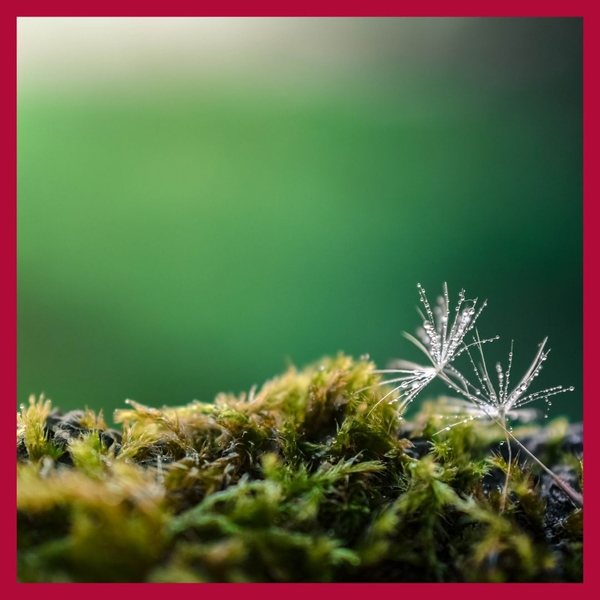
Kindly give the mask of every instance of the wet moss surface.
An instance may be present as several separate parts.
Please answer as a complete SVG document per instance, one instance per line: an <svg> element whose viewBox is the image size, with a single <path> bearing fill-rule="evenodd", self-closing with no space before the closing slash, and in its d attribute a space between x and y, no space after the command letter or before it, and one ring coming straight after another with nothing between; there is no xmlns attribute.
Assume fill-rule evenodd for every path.
<svg viewBox="0 0 600 600"><path fill-rule="evenodd" d="M503 433L495 424L471 421L436 435L447 423L447 400L427 401L413 417L401 419L393 405L380 401L387 389L371 386L380 381L372 363L340 355L299 371L293 369L242 396L220 395L213 404L196 402L177 408L153 409L134 402L114 414L118 429L109 429L101 416L85 409L64 414L43 399L33 400L19 413L17 431L18 576L20 581L165 582L421 582L518 581L557 582L582 580L582 514L547 475L513 451L509 501L503 512L500 508L507 452ZM582 428L557 418L545 427L529 426L513 430L522 442L575 489L582 490Z"/></svg>

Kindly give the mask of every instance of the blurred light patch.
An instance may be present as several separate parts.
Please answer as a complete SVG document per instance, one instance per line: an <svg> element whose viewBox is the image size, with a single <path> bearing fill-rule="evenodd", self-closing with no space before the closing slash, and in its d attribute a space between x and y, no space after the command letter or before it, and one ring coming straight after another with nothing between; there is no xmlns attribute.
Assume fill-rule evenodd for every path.
<svg viewBox="0 0 600 600"><path fill-rule="evenodd" d="M503 358L515 338L515 369L527 364L537 344L548 334L552 350L541 384L576 385L577 392L556 400L556 412L581 417L582 339L581 19L178 19L28 18L18 20L18 402L43 391L65 409L86 405L111 411L129 397L153 406L211 399L219 391L239 392L281 371L290 360L301 364L341 350L357 355L367 352L381 364L394 357L420 358L399 333L418 326L416 283L420 280L432 295L446 279L455 295L460 286L491 301L481 321L481 333L503 336L489 355Z"/></svg>

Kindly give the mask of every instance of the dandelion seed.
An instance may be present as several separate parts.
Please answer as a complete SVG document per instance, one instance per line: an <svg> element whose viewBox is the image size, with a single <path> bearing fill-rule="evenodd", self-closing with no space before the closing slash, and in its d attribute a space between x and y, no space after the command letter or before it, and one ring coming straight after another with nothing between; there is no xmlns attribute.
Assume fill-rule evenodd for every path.
<svg viewBox="0 0 600 600"><path fill-rule="evenodd" d="M441 372L439 376L467 400L473 403L474 407L484 416L501 425L505 433L508 452L506 477L500 505L502 511L505 506L508 495L508 486L512 463L511 436L522 447L521 443L512 435L512 427L506 428L508 418L520 418L530 410L522 407L543 399L548 408L552 404L549 398L559 394L572 391L573 387L554 386L537 392L527 393L532 383L539 375L550 351L545 349L547 338L542 341L530 366L519 382L513 389L509 391L509 385L512 367L514 343L512 341L506 372L498 362L496 366L498 388L494 387L489 375L483 348L484 340L481 340L476 329L473 344L463 346L482 390L479 395L472 392L478 388L456 369L452 367ZM475 345L479 353L480 362L476 364L469 347ZM541 465L557 479L551 471ZM535 456L531 455L538 462L542 464ZM577 494L571 490L571 494ZM547 413L544 418L548 418Z"/></svg>
<svg viewBox="0 0 600 600"><path fill-rule="evenodd" d="M512 434L512 427L507 428L507 419L532 420L536 415L536 411L524 407L537 401L545 401L547 411L552 404L549 398L562 393L574 391L573 387L556 386L532 393L526 393L534 380L539 376L550 350L545 350L547 338L542 342L532 363L517 385L510 389L510 383L513 360L513 342L508 357L508 364L505 371L500 363L495 364L497 387L492 383L487 366L483 349L483 345L500 337L481 339L477 331L471 343L465 343L465 337L473 329L488 301L477 307L478 299L467 299L464 290L461 290L452 321L447 283L443 287L443 294L432 308L422 286L418 284L419 297L424 310L417 309L424 323L417 330L417 338L405 332L404 336L417 346L427 357L432 366L423 366L405 361L396 361L395 368L373 371L377 373L396 376L375 385L393 385L392 390L377 402L372 410L390 397L389 405L400 401L398 413L402 412L430 382L437 378L465 399L458 401L472 405L465 411L469 421L476 419L488 419L500 425L505 433L508 446L507 472L501 503L502 510L506 502L512 458L511 439L549 474L560 488L579 506L583 506L583 497L549 469ZM452 364L463 352L467 354L477 381L475 385ZM470 350L473 346L477 348L481 362L476 365ZM441 431L447 431L468 421L464 417Z"/></svg>
<svg viewBox="0 0 600 600"><path fill-rule="evenodd" d="M464 347L475 375L483 391L478 388L456 369L446 369L441 377L456 391L473 404L484 415L494 419L499 419L504 423L507 418L526 420L531 420L531 414L535 415L535 411L528 411L522 407L537 401L543 401L549 406L553 405L549 398L559 394L574 391L573 385L567 388L560 385L547 388L540 391L526 394L534 380L538 377L549 354L550 349L546 350L547 338L543 340L529 368L519 382L513 389L509 391L509 385L512 367L514 342L512 342L506 372L502 368L501 363L497 363L496 367L498 383L497 389L493 384L489 376L483 346L486 340L481 340L477 331L472 343ZM470 349L474 345L479 353L480 361L476 364Z"/></svg>
<svg viewBox="0 0 600 600"><path fill-rule="evenodd" d="M395 394L400 393L390 403L402 401L399 406L400 413L417 397L419 393L470 346L464 343L464 338L473 329L488 301L484 301L478 308L478 299L467 299L464 289L460 291L457 305L451 310L447 283L443 287L443 295L438 297L436 306L432 307L421 284L417 286L423 310L417 308L424 324L417 331L417 338L405 332L404 336L419 348L431 362L431 366L423 366L405 361L395 361L396 368L376 370L375 373L398 376L382 381L379 385L393 385L392 390L385 395L380 402ZM451 312L455 312L454 319L450 318ZM497 338L481 341L484 343Z"/></svg>

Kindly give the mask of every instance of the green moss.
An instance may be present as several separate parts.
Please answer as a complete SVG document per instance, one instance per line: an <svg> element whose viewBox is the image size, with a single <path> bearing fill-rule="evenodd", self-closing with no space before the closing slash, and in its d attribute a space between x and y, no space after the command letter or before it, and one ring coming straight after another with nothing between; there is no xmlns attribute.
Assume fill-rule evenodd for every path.
<svg viewBox="0 0 600 600"><path fill-rule="evenodd" d="M402 420L389 402L379 402L386 391L375 386L374 364L341 355L300 371L292 370L243 396L219 395L213 404L194 402L183 407L154 409L133 402L114 416L122 432L110 431L102 418L89 411L64 415L51 410L49 401L34 401L20 412L17 429L18 464L18 564L20 581L553 581L581 581L582 513L563 501L560 510L542 490L540 473L514 461L508 507L500 514L500 490L506 463L497 450L502 434L495 426L472 421L434 436L443 426L444 400L428 403L411 420ZM570 466L581 481L581 460L564 451L565 423L553 423L544 451L551 463Z"/></svg>
<svg viewBox="0 0 600 600"><path fill-rule="evenodd" d="M47 417L50 412L51 404L50 400L45 400L42 395L37 402L33 396L29 398L29 407L22 406L20 411L17 416L17 450L24 449L31 460L38 461L42 458L46 457L57 460L63 454L63 450L54 443L46 434L45 426Z"/></svg>

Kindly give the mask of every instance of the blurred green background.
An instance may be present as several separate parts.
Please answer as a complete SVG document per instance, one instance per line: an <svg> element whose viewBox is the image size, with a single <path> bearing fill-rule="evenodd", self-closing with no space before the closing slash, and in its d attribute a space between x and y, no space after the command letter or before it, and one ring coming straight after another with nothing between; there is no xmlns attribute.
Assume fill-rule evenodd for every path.
<svg viewBox="0 0 600 600"><path fill-rule="evenodd" d="M481 334L502 336L488 351L492 359L504 359L515 338L515 368L525 369L546 334L553 350L539 385L574 384L576 392L556 398L554 413L582 417L582 25L581 19L18 19L18 403L43 391L65 410L86 405L110 413L128 397L154 406L212 399L218 391L240 392L282 371L290 361L301 365L340 350L356 355L368 353L381 365L394 357L420 358L400 333L418 326L416 283L421 282L434 299L446 279L454 298L460 288L491 301L480 321Z"/></svg>

